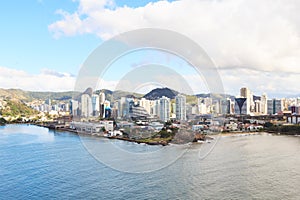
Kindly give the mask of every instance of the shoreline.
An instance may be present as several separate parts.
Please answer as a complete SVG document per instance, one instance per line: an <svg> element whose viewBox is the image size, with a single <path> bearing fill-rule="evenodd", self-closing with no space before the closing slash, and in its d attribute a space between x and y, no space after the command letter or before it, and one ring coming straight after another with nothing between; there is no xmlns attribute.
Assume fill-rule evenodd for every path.
<svg viewBox="0 0 300 200"><path fill-rule="evenodd" d="M165 146L169 144L170 143L166 141L162 139L163 140L158 141L152 140L154 141L144 141L144 139L138 140L124 137L114 136L106 136L102 135L99 133L77 132L79 131L69 128L52 128L54 127L38 124L31 124L41 127L48 128L49 130L60 131L64 131L78 135L94 137L98 137L103 138L120 140L137 143L139 144L156 145L160 145Z"/></svg>
<svg viewBox="0 0 300 200"><path fill-rule="evenodd" d="M159 140L160 138L152 139L154 140L146 141L150 138L136 139L129 138L117 136L105 136L98 133L79 132L76 130L70 128L64 127L55 128L51 126L47 125L38 124L32 123L15 123L18 124L22 124L33 125L41 127L47 128L50 130L61 132L65 131L66 132L78 135L94 137L100 137L110 139L122 140L124 141L133 142L138 144L157 145L168 146L166 145L173 144L170 139L162 138ZM300 133L282 133L271 131L266 131L261 131L257 132L251 131L244 131L226 132L207 134L203 134L204 138L205 139L199 139L191 143L202 143L201 141L205 142L206 141L214 139L219 136L224 137L232 137L243 136L262 135L267 134L276 135L280 135L293 136L300 137ZM5 124L3 126L7 125L9 124Z"/></svg>
<svg viewBox="0 0 300 200"><path fill-rule="evenodd" d="M229 136L227 137L232 136L246 136L255 135L259 135L263 134L268 133L267 131L259 132L244 131L244 132L242 131L238 131L240 132L231 132L221 133L218 135L225 136Z"/></svg>

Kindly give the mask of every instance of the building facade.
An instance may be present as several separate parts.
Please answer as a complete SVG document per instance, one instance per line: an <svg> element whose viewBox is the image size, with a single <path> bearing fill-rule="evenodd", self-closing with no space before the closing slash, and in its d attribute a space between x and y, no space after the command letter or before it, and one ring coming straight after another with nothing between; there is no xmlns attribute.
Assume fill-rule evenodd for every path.
<svg viewBox="0 0 300 200"><path fill-rule="evenodd" d="M186 97L182 95L181 96L180 94L175 97L175 101L176 119L181 121L185 121L186 119Z"/></svg>
<svg viewBox="0 0 300 200"><path fill-rule="evenodd" d="M170 99L164 96L163 97L159 99L159 117L162 121L166 122L170 120Z"/></svg>

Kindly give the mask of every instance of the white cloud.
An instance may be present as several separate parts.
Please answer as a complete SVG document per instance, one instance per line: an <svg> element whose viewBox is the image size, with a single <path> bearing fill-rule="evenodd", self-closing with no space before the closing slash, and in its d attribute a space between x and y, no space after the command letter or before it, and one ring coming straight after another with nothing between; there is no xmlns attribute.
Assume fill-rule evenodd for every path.
<svg viewBox="0 0 300 200"><path fill-rule="evenodd" d="M265 92L271 97L278 96L287 95L300 94L298 86L295 81L300 80L300 73L296 73L292 74L288 73L281 73L259 72L255 70L245 69L236 69L234 70L221 70L220 75L225 87L225 93L234 95L238 95L240 86L241 87L247 86L252 90L254 94L259 95ZM76 79L72 74L58 72L48 69L44 69L38 74L30 74L22 70L18 70L5 67L0 67L0 82L1 88L9 89L10 88L15 88L32 91L69 91L74 90L74 86ZM187 80L189 85L195 93L210 92L205 84L205 80L197 75L183 75L182 77ZM107 88L105 89L115 90L119 83L118 81L98 79L98 81L95 86L98 89ZM167 85L159 85L157 82L156 85L141 85L136 92L142 92L146 93L155 87L161 87ZM86 86L81 90L85 90L88 86Z"/></svg>
<svg viewBox="0 0 300 200"><path fill-rule="evenodd" d="M190 37L204 47L220 67L249 67L266 71L278 70L289 71L299 70L300 56L300 17L296 14L300 7L300 2L295 0L289 0L285 1L281 0L218 0L180 0L171 2L165 1L160 1L148 4L143 7L133 8L125 6L121 7L115 6L112 0L80 0L78 9L72 13L68 13L64 11L58 11L62 16L61 20L49 25L49 30L57 37L64 35L69 36L80 34L90 33L98 35L101 39L106 39L122 32L139 28L150 27L165 28L177 31Z"/></svg>
<svg viewBox="0 0 300 200"><path fill-rule="evenodd" d="M8 89L12 88L16 89L20 89L28 91L73 91L75 87L76 78L74 75L62 72L58 72L50 69L42 69L39 74L30 74L22 70L13 69L5 67L0 67L0 84L1 88ZM109 81L103 80L99 78L98 81L98 86L96 82L96 89L103 88L113 90L118 82L116 81ZM83 91L88 87L94 87L87 84L82 90Z"/></svg>
<svg viewBox="0 0 300 200"><path fill-rule="evenodd" d="M76 77L71 74L61 72L57 72L53 70L49 69L42 69L39 74L30 74L22 70L13 69L5 67L0 67L0 82L1 88L7 89L14 88L20 89L28 91L39 91L43 92L48 91L54 91L58 92L65 91L73 91L75 87ZM99 78L97 88L101 86L101 88L114 89L117 83L116 81L106 81ZM81 89L85 90L88 86L85 87Z"/></svg>
<svg viewBox="0 0 300 200"><path fill-rule="evenodd" d="M74 77L74 75L66 73L58 72L54 70L45 68L41 70L41 74L43 75L47 75L54 76L61 78L65 77L66 78L70 77Z"/></svg>
<svg viewBox="0 0 300 200"><path fill-rule="evenodd" d="M7 89L12 88L16 88L25 90L36 91L69 91L74 89L75 77L69 74L56 72L52 70L47 69L43 69L41 73L37 74L30 74L22 70L18 70L5 67L0 67L0 83L1 87Z"/></svg>
<svg viewBox="0 0 300 200"><path fill-rule="evenodd" d="M237 69L233 70L225 70L219 71L225 87L225 93L233 95L239 95L239 89L242 87L247 87L256 95L260 95L266 93L270 97L282 97L287 96L300 95L299 88L297 84L297 80L300 80L300 74L298 73L271 72L261 72L249 69Z"/></svg>
<svg viewBox="0 0 300 200"><path fill-rule="evenodd" d="M165 1L160 1L135 8L125 6L119 7L111 0L79 0L78 9L71 13L60 10L62 19L53 23L48 27L55 37L70 36L82 34L94 34L105 40L119 33L140 28L152 27L170 29L186 35L203 47L219 67L225 90L232 94L236 94L240 86L247 86L258 92L264 92L281 93L297 93L296 81L300 78L300 25L300 16L297 12L300 8L300 1L293 0L180 0L171 2Z"/></svg>

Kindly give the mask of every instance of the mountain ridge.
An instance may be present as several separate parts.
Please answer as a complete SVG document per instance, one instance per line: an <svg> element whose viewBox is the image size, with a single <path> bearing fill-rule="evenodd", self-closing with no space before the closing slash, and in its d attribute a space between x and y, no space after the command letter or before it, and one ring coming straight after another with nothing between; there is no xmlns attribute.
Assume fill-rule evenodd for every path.
<svg viewBox="0 0 300 200"><path fill-rule="evenodd" d="M7 99L14 99L26 102L29 102L35 100L45 100L49 99L61 101L65 101L73 99L78 99L82 93L86 93L91 94L91 90L89 89L83 92L70 91L60 92L45 92L27 91L19 89L4 89L0 88L0 98ZM179 94L179 92L169 88L156 88L152 90L146 94L133 93L125 91L115 90L117 91L112 91L107 89L103 89L94 91L94 93L99 94L100 92L104 92L107 100L111 101L119 99L122 97L132 97L141 98L143 97L152 100L158 99L165 96L171 99L175 99L175 96ZM192 96L205 98L208 97L219 99L228 97L232 98L235 96L225 94L221 94L201 93L203 94L187 95L188 96Z"/></svg>

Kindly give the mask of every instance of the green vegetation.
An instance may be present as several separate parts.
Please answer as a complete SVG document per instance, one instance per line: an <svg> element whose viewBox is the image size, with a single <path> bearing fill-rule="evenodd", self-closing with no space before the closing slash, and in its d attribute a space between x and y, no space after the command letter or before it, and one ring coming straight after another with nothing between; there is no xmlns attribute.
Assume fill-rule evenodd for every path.
<svg viewBox="0 0 300 200"><path fill-rule="evenodd" d="M167 144L169 142L173 139L173 137L170 137L166 138L146 138L137 140L137 142L144 143L163 143Z"/></svg>
<svg viewBox="0 0 300 200"><path fill-rule="evenodd" d="M27 106L23 103L19 101L11 100L5 100L7 104L6 105L4 109L0 110L0 115L2 115L4 117L29 117L33 115L38 114L38 111L36 111L31 108Z"/></svg>
<svg viewBox="0 0 300 200"><path fill-rule="evenodd" d="M37 92L25 91L18 89L1 89L0 87L0 97L1 97L5 99L13 99L26 101L28 102L36 99L41 100L51 99L56 100L68 100L72 98L73 97L77 97L81 93L77 92L68 91L66 92Z"/></svg>
<svg viewBox="0 0 300 200"><path fill-rule="evenodd" d="M172 127L172 122L168 121L169 122L165 122L165 124L164 128L150 138L154 139L156 138L171 139L169 140L173 139L173 138L178 131L178 128L176 127Z"/></svg>
<svg viewBox="0 0 300 200"><path fill-rule="evenodd" d="M175 135L175 133L173 131L169 130L162 130L158 133L160 134L160 138L165 138L174 137Z"/></svg>
<svg viewBox="0 0 300 200"><path fill-rule="evenodd" d="M277 126L271 125L272 126L266 127L266 129L267 131L274 132L282 134L291 135L300 134L300 126L298 125L281 125Z"/></svg>
<svg viewBox="0 0 300 200"><path fill-rule="evenodd" d="M44 100L48 99L57 100L69 100L73 98L71 97L75 97L79 96L80 93L78 92L66 91L68 92L26 92L28 96L29 100L38 99Z"/></svg>
<svg viewBox="0 0 300 200"><path fill-rule="evenodd" d="M0 118L0 125L5 125L7 122L4 118Z"/></svg>

